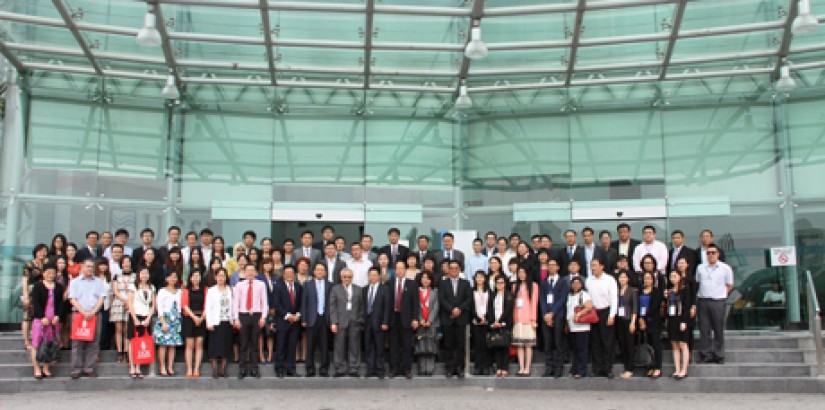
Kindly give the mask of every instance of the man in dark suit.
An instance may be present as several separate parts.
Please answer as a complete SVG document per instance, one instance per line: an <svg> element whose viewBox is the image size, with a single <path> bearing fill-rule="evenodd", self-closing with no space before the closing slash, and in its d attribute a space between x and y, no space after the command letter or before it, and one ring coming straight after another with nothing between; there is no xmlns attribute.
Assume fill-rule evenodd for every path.
<svg viewBox="0 0 825 410"><path fill-rule="evenodd" d="M669 273L676 270L676 261L680 258L684 257L688 263L688 274L690 278L695 278L695 274L697 266L697 258L695 250L684 245L684 233L680 230L674 230L671 235L672 246L669 250L667 268L667 272Z"/></svg>
<svg viewBox="0 0 825 410"><path fill-rule="evenodd" d="M96 259L102 256L103 250L98 244L99 234L97 231L88 231L86 234L86 244L77 251L75 258L75 262L82 262L88 259Z"/></svg>
<svg viewBox="0 0 825 410"><path fill-rule="evenodd" d="M618 257L618 251L611 247L612 238L610 232L606 230L602 230L599 234L599 243L600 247L604 250L606 255L605 264L605 268L607 272L614 276L617 267Z"/></svg>
<svg viewBox="0 0 825 410"><path fill-rule="evenodd" d="M318 263L313 270L313 279L305 282L301 302L301 326L306 329L307 337L307 347L305 367L305 377L314 377L316 372L315 361L315 349L320 348L320 362L318 370L321 377L327 377L329 365L329 352L330 298L332 285L327 279L327 272L324 265Z"/></svg>
<svg viewBox="0 0 825 410"><path fill-rule="evenodd" d="M347 374L352 377L359 377L361 342L361 334L364 318L364 302L362 289L358 286L353 284L353 271L347 268L342 271L341 276L342 282L333 287L330 299L330 316L331 330L334 335L334 346L335 376L339 377Z"/></svg>
<svg viewBox="0 0 825 410"><path fill-rule="evenodd" d="M395 265L396 279L387 283L391 289L389 301L392 311L390 327L390 378L402 374L408 379L412 378L411 367L413 356L413 334L418 327L420 314L420 298L417 284L412 280L406 278L406 270L407 266L405 261L399 260Z"/></svg>
<svg viewBox="0 0 825 410"><path fill-rule="evenodd" d="M400 230L394 227L389 229L388 234L389 244L386 245L379 249L379 255L381 252L390 256L390 266L394 266L395 262L399 260L402 260L406 262L407 257L409 253L409 248L398 243L400 238Z"/></svg>
<svg viewBox="0 0 825 410"><path fill-rule="evenodd" d="M275 367L276 377L283 378L285 374L290 377L296 377L295 364L296 346L300 330L302 286L295 281L295 270L290 264L284 267L281 280L277 282L272 294L275 309L277 353Z"/></svg>
<svg viewBox="0 0 825 410"><path fill-rule="evenodd" d="M346 267L346 262L343 261L338 254L336 244L333 242L326 244L324 248L324 255L320 262L322 264L326 266L327 272L327 279L330 283L335 284L341 283L340 276L341 271Z"/></svg>
<svg viewBox="0 0 825 410"><path fill-rule="evenodd" d="M417 239L418 250L416 252L419 258L419 266L423 266L423 259L428 256L433 256L433 251L429 249L429 238L424 235L420 235Z"/></svg>
<svg viewBox="0 0 825 410"><path fill-rule="evenodd" d="M595 231L590 227L586 227L582 229L583 243L584 241L582 248L585 255L585 262L587 267L584 271L587 273L586 277L590 277L592 274L590 267L592 260L597 259L601 260L604 266L607 262L607 255L605 250L600 246L594 242L595 236Z"/></svg>
<svg viewBox="0 0 825 410"><path fill-rule="evenodd" d="M485 246L482 252L484 256L490 257L497 254L498 252L496 245L497 241L497 237L496 233L492 231L488 231L485 235Z"/></svg>
<svg viewBox="0 0 825 410"><path fill-rule="evenodd" d="M322 259L321 251L312 247L313 235L312 231L306 230L301 234L300 243L301 246L296 247L293 253L293 263L295 263L302 257L307 257L310 261L310 267L312 267Z"/></svg>
<svg viewBox="0 0 825 410"><path fill-rule="evenodd" d="M566 355L565 332L566 310L567 296L569 292L569 282L561 278L558 273L560 267L556 259L550 259L548 266L548 275L546 279L540 282L539 312L540 326L543 338L543 345L545 356L545 371L542 377L549 377L554 376L559 379L563 374L563 363Z"/></svg>
<svg viewBox="0 0 825 410"><path fill-rule="evenodd" d="M134 249L132 255L133 261L143 261L143 256L145 252L149 249L153 249L155 251L155 255L159 255L159 250L152 246L154 239L154 234L153 230L149 228L145 228L140 232L140 236L142 245ZM158 259L161 264L165 263L165 259Z"/></svg>
<svg viewBox="0 0 825 410"><path fill-rule="evenodd" d="M334 243L335 236L335 232L333 227L329 225L325 225L321 231L321 240L317 241L318 242L313 243L312 247L318 250L323 253L326 245L330 243Z"/></svg>
<svg viewBox="0 0 825 410"><path fill-rule="evenodd" d="M179 241L181 233L180 227L176 226L172 226L167 229L167 243L156 250L158 250L156 259L161 262L161 264L165 263L168 257L170 250L176 247L181 247ZM143 259L136 259L135 257L135 263ZM133 254L137 257L137 253ZM138 252L137 248L135 252ZM140 256L142 257L142 253Z"/></svg>
<svg viewBox="0 0 825 410"><path fill-rule="evenodd" d="M639 241L630 237L631 227L626 223L620 223L617 228L618 239L611 243L611 248L615 249L619 255L626 255L631 263L634 259L633 258L636 247L642 242Z"/></svg>
<svg viewBox="0 0 825 410"><path fill-rule="evenodd" d="M458 261L462 270L465 265L465 260L463 252L454 248L454 235L448 231L442 238L442 242L444 249L439 251L436 251L434 255L436 260L436 266L440 266L444 260Z"/></svg>
<svg viewBox="0 0 825 410"><path fill-rule="evenodd" d="M696 250L696 254L697 264L701 265L707 263L707 247L715 243L714 233L709 229L703 229L700 234L700 240L701 246ZM718 261L726 262L725 254L721 248L718 248ZM694 272L695 274L695 267Z"/></svg>
<svg viewBox="0 0 825 410"><path fill-rule="evenodd" d="M380 270L376 267L371 267L369 271L369 285L363 288L365 313L364 318L365 329L364 330L366 361L366 377L376 376L383 380L385 374L384 363L384 343L385 333L389 328L393 311L390 295L390 290L380 282Z"/></svg>
<svg viewBox="0 0 825 410"><path fill-rule="evenodd" d="M576 261L580 268L586 266L586 260L584 251L581 247L577 245L577 233L573 230L567 229L564 234L565 242L565 248L560 250L557 255L560 263L560 276L564 277L568 275L568 269L571 261Z"/></svg>
<svg viewBox="0 0 825 410"><path fill-rule="evenodd" d="M464 378L465 342L466 329L469 319L469 313L472 301L472 291L468 281L460 279L461 265L457 260L452 260L449 265L449 278L440 282L438 291L440 311L440 319L444 334L444 346L448 352L448 356L445 362L445 374L448 379L454 375L460 378Z"/></svg>

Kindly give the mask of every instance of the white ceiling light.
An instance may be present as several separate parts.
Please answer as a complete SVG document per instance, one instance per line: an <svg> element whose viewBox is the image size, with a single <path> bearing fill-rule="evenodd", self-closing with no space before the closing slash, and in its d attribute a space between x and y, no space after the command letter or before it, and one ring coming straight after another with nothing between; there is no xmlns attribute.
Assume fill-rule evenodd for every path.
<svg viewBox="0 0 825 410"><path fill-rule="evenodd" d="M471 41L467 45L465 49L465 56L471 59L478 59L486 57L488 54L488 50L487 46L485 42L481 40L481 30L480 26L476 25L471 30Z"/></svg>
<svg viewBox="0 0 825 410"><path fill-rule="evenodd" d="M811 11L810 0L800 0L798 5L799 7L799 11L797 16L792 23L792 33L796 35L810 34L816 32L819 27L819 23L816 17L812 15Z"/></svg>
<svg viewBox="0 0 825 410"><path fill-rule="evenodd" d="M167 78L167 82L161 93L161 97L165 99L171 99L175 100L180 98L180 94L178 89L176 85L175 77L170 70L170 74Z"/></svg>
<svg viewBox="0 0 825 410"><path fill-rule="evenodd" d="M158 47L161 43L161 38L156 26L156 16L153 12L154 8L150 5L144 20L144 25L138 32L136 39L138 45L146 47Z"/></svg>
<svg viewBox="0 0 825 410"><path fill-rule="evenodd" d="M781 75L779 79L775 82L775 87L778 92L789 92L796 88L796 83L794 79L790 75L790 67L786 64L781 67L780 71Z"/></svg>
<svg viewBox="0 0 825 410"><path fill-rule="evenodd" d="M472 108L473 104L472 99L469 97L466 84L463 79L459 89L459 94L454 104L454 108L461 110Z"/></svg>

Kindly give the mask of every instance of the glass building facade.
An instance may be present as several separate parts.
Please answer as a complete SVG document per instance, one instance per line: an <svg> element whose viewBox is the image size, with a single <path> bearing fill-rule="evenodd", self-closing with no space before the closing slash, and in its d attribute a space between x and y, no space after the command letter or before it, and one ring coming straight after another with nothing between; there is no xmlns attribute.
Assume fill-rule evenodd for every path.
<svg viewBox="0 0 825 410"><path fill-rule="evenodd" d="M627 221L638 239L643 225L653 224L667 243L672 229L684 230L688 246L697 247L700 229L711 228L735 272L740 297L758 306L773 281L781 281L788 294L790 323L806 319L804 271L812 271L821 295L825 292L825 113L825 33L789 37L789 19L799 13L795 1L666 1L588 2L586 10L576 10L577 2L485 1L481 21L490 56L468 63L461 52L477 7L469 1L359 1L307 4L295 11L272 2L263 12L248 2L218 7L187 6L183 1L160 1L166 48L142 48L134 45L134 32L147 9L144 3L95 0L61 2L72 15L67 20L50 1L4 1L2 47L7 84L2 154L0 323L20 320L20 274L33 246L60 231L79 244L87 230L129 229L133 246L142 227L155 229L159 244L168 225L180 225L185 232L210 227L233 245L247 228L277 239L334 222L374 236L381 245L389 227L397 227L412 245L421 233L435 237L444 230L496 231L499 235L548 233L560 244L564 229L614 229ZM767 261L767 249L777 246L797 246L797 268L772 268ZM174 101L159 98L170 60L175 63L183 97ZM794 63L795 91L777 93L774 83L783 58ZM451 107L461 79L467 80L474 107L462 112ZM765 325L752 317L737 324L747 328ZM812 1L813 10L825 14L825 1Z"/></svg>

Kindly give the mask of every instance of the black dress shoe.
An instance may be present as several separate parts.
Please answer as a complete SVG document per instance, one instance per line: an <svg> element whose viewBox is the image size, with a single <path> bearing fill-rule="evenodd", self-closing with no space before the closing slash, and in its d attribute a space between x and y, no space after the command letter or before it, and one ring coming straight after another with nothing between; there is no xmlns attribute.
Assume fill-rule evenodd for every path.
<svg viewBox="0 0 825 410"><path fill-rule="evenodd" d="M260 379L260 374L258 370L253 370L251 373L251 377L257 378Z"/></svg>
<svg viewBox="0 0 825 410"><path fill-rule="evenodd" d="M723 365L725 364L725 359L723 358L717 358L715 361L715 363Z"/></svg>
<svg viewBox="0 0 825 410"><path fill-rule="evenodd" d="M322 377L329 377L329 373L327 371L323 371L319 373L319 376Z"/></svg>
<svg viewBox="0 0 825 410"><path fill-rule="evenodd" d="M338 372L336 371L333 376L333 377L338 378L345 376L346 374L342 372Z"/></svg>
<svg viewBox="0 0 825 410"><path fill-rule="evenodd" d="M606 378L611 379L615 378L614 377L614 373L611 371L609 371L608 373L607 371Z"/></svg>
<svg viewBox="0 0 825 410"><path fill-rule="evenodd" d="M349 375L350 377L359 378L360 376L359 372L357 371L352 371L354 372L350 372Z"/></svg>
<svg viewBox="0 0 825 410"><path fill-rule="evenodd" d="M555 378L559 378L563 376L563 368L561 367L559 367L555 369L554 374Z"/></svg>
<svg viewBox="0 0 825 410"><path fill-rule="evenodd" d="M483 372L479 369L474 369L473 374L475 376L480 376L482 373Z"/></svg>
<svg viewBox="0 0 825 410"><path fill-rule="evenodd" d="M377 376L379 379L383 380L385 377L384 373L378 373Z"/></svg>
<svg viewBox="0 0 825 410"><path fill-rule="evenodd" d="M286 377L297 377L297 373L296 375L295 371L287 371L286 373Z"/></svg>
<svg viewBox="0 0 825 410"><path fill-rule="evenodd" d="M406 371L404 375L406 379L412 379L412 373L410 371Z"/></svg>
<svg viewBox="0 0 825 410"><path fill-rule="evenodd" d="M549 370L545 370L545 371L542 375L542 377L553 377L555 375L553 371L548 369Z"/></svg>
<svg viewBox="0 0 825 410"><path fill-rule="evenodd" d="M313 371L308 371L305 373L305 377L309 378L314 377L315 377L315 372Z"/></svg>
<svg viewBox="0 0 825 410"><path fill-rule="evenodd" d="M238 374L237 378L240 379L244 379L246 375L246 372L244 371L240 371Z"/></svg>
<svg viewBox="0 0 825 410"><path fill-rule="evenodd" d="M284 372L276 372L276 377L279 378L284 378Z"/></svg>
<svg viewBox="0 0 825 410"><path fill-rule="evenodd" d="M455 371L455 375L456 375L458 379L464 379L465 375L465 373L464 369L460 369Z"/></svg>

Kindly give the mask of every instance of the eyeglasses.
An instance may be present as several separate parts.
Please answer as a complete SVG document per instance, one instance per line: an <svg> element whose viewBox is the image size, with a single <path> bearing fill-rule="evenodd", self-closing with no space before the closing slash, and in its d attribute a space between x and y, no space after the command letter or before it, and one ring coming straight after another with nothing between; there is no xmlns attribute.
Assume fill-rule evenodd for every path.
<svg viewBox="0 0 825 410"><path fill-rule="evenodd" d="M714 255L719 253L716 251L707 251L708 256L709 255Z"/></svg>

